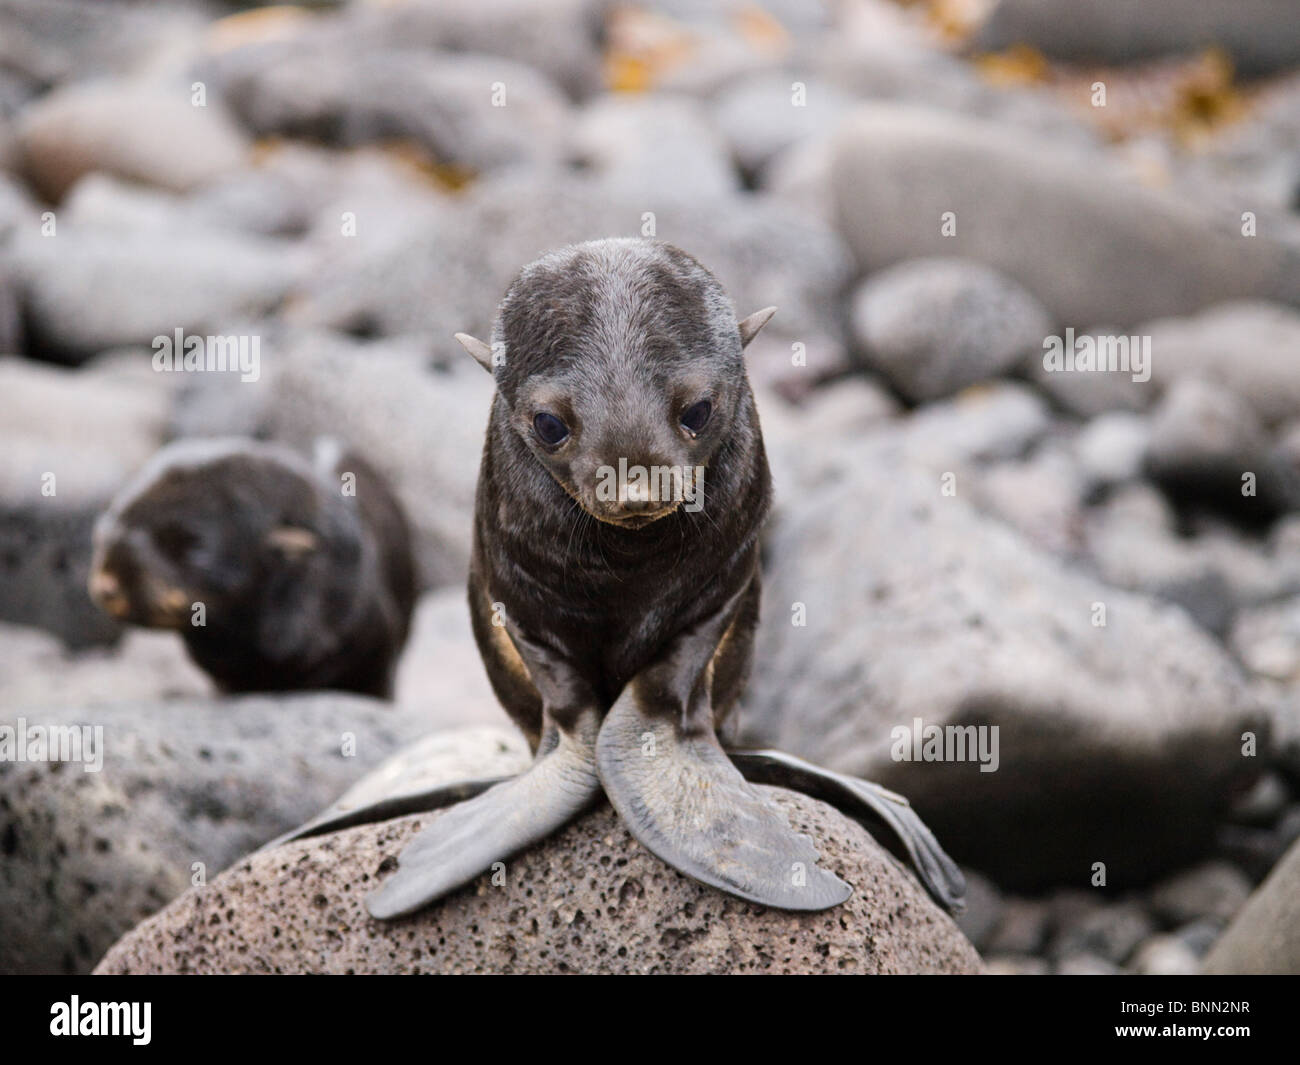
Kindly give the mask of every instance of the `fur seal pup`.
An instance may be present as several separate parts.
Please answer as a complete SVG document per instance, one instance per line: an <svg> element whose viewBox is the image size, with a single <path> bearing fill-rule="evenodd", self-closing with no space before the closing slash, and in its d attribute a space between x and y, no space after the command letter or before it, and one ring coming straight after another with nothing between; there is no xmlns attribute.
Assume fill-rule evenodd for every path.
<svg viewBox="0 0 1300 1065"><path fill-rule="evenodd" d="M850 812L881 821L898 836L932 894L950 908L961 905L963 877L904 799L868 782L825 771L778 752L725 753L715 732L735 706L749 670L759 603L759 533L769 508L772 488L760 427L741 352L775 311L768 307L738 322L720 282L693 258L670 244L615 238L571 246L526 265L507 291L495 321L491 345L460 333L457 339L496 381L478 482L469 587L472 627L495 692L536 752L531 769L506 781L470 782L317 819L284 840L454 802L401 852L397 870L367 902L371 915L387 919L412 912L558 829L604 793L640 843L682 873L746 900L789 910L822 910L846 901L852 888L821 866L813 840L792 830L784 812L745 779L791 785L831 798Z"/></svg>
<svg viewBox="0 0 1300 1065"><path fill-rule="evenodd" d="M226 692L335 689L390 698L395 662L406 640L417 589L409 532L402 508L381 476L357 454L343 452L333 441L319 440L312 462L275 444L232 438L178 441L160 450L119 493L95 524L89 592L101 609L127 622L179 631L193 660ZM194 623L201 602L203 624Z"/></svg>

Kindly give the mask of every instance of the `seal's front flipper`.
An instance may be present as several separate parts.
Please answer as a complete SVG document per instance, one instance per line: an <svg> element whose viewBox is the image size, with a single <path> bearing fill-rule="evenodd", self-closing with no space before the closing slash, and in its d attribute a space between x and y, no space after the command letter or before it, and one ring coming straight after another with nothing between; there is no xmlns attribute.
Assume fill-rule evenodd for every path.
<svg viewBox="0 0 1300 1065"><path fill-rule="evenodd" d="M467 800L511 778L506 776L458 781L424 790L391 796L353 808L347 808L337 804L311 820L265 844L259 851L270 850L293 841L315 837L359 825L380 822L413 813L432 811Z"/></svg>
<svg viewBox="0 0 1300 1065"><path fill-rule="evenodd" d="M741 898L780 909L812 911L828 909L847 900L852 888L817 864L819 856L810 837L793 831L784 812L748 783L728 759L710 728L680 733L672 718L644 713L637 680L629 684L606 717L597 739L597 763L600 779L613 806L638 841L659 858L688 876Z"/></svg>
<svg viewBox="0 0 1300 1065"><path fill-rule="evenodd" d="M748 781L789 787L827 801L855 817L868 816L884 823L904 847L924 885L935 900L954 913L965 909L965 879L960 869L944 851L934 836L905 798L876 784L851 776L832 772L780 751L771 750L727 751L735 765Z"/></svg>
<svg viewBox="0 0 1300 1065"><path fill-rule="evenodd" d="M589 806L600 790L592 752L595 722L580 731L559 734L558 743L537 759L529 770L449 809L420 831L399 855L397 872L366 900L367 909L375 918L386 919L406 915L466 884L493 865L550 835Z"/></svg>

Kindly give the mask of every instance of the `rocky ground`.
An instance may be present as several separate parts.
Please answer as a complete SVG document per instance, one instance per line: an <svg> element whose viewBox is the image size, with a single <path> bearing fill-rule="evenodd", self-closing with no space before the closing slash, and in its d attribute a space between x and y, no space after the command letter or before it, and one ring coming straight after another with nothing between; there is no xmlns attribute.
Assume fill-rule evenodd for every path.
<svg viewBox="0 0 1300 1065"><path fill-rule="evenodd" d="M609 4L596 0L417 0L274 6L105 0L0 0L0 723L103 725L104 768L0 761L0 972L292 970L913 971L1064 973L1300 971L1294 901L1300 894L1300 26L1288 1L984 0ZM458 330L484 335L511 274L541 251L576 239L649 234L681 245L718 273L742 315L772 303L781 309L747 353L779 495L765 548L765 619L739 733L906 792L969 874L969 909L955 927L858 827L817 803L784 797L858 893L838 918L791 918L731 902L665 870L602 809L515 864L505 893L485 882L404 923L377 927L359 901L416 818L248 855L360 784L368 796L411 786L412 743L440 729L421 780L516 770L527 754L491 697L469 634L462 591L473 489L492 384L450 338ZM123 631L86 598L90 522L128 475L171 438L247 434L305 446L322 433L347 438L393 479L414 524L424 594L393 704L334 694L219 699L171 635ZM155 372L152 344L176 331L260 338L259 374ZM890 737L916 720L999 730L999 763L898 760ZM1047 340L1125 338L1151 358L1142 373L1057 369L1044 361Z"/></svg>

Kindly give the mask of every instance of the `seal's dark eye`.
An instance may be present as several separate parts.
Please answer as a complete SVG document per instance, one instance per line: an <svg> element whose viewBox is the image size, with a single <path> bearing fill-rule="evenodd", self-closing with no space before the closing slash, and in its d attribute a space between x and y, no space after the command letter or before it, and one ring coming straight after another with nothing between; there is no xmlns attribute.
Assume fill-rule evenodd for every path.
<svg viewBox="0 0 1300 1065"><path fill-rule="evenodd" d="M680 420L683 427L693 434L697 434L703 429L710 419L712 411L712 403L708 400L703 400L694 404L683 413Z"/></svg>
<svg viewBox="0 0 1300 1065"><path fill-rule="evenodd" d="M174 561L180 561L198 545L199 539L194 533L179 523L169 522L154 530L153 535L154 542L160 551Z"/></svg>
<svg viewBox="0 0 1300 1065"><path fill-rule="evenodd" d="M569 434L568 428L562 420L552 414L541 412L535 416L533 423L534 430L542 442L549 446L557 445L567 438Z"/></svg>

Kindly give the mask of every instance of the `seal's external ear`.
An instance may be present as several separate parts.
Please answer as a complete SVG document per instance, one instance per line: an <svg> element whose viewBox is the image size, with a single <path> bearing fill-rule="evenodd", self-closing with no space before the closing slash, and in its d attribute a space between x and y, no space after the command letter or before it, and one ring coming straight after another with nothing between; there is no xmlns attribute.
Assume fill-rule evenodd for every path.
<svg viewBox="0 0 1300 1065"><path fill-rule="evenodd" d="M773 306L755 312L738 323L742 349L748 346L749 344L776 312L777 308Z"/></svg>
<svg viewBox="0 0 1300 1065"><path fill-rule="evenodd" d="M490 345L468 334L462 333L455 333L455 338L474 359L481 366L489 373L493 373L492 354Z"/></svg>
<svg viewBox="0 0 1300 1065"><path fill-rule="evenodd" d="M279 526L266 534L265 543L274 550L290 560L296 560L314 551L319 543L318 536L309 530L294 526Z"/></svg>

